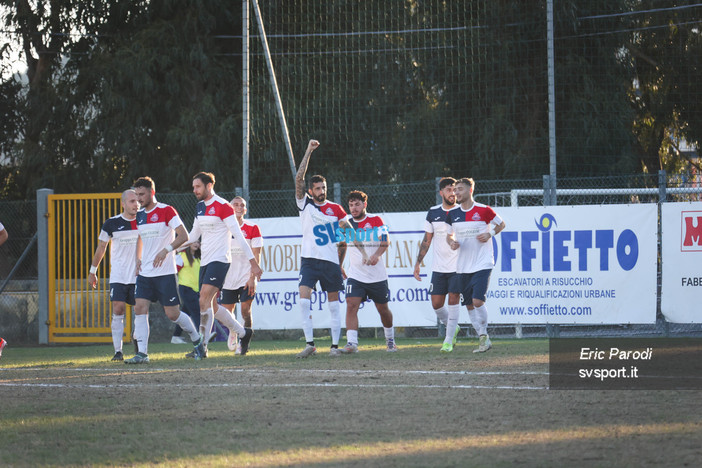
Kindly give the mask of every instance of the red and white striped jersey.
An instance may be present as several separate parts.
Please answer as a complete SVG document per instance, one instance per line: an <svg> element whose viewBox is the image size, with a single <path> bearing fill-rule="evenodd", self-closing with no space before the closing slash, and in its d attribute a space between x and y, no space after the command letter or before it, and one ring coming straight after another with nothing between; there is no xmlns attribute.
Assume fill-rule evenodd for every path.
<svg viewBox="0 0 702 468"><path fill-rule="evenodd" d="M362 220L356 221L352 216L348 216L347 221L355 231L355 239L361 243L368 257L375 253L380 245L381 241L387 241L387 227L379 216L368 214ZM363 265L363 257L358 247L352 242L348 242L348 247L349 269L347 273L348 277L364 283L374 283L386 280L388 279L384 258L382 256L376 265Z"/></svg>
<svg viewBox="0 0 702 468"><path fill-rule="evenodd" d="M236 242L232 242L231 249L231 253L232 261L223 285L223 289L234 290L243 287L249 279L251 272L251 265L244 251ZM248 244L252 248L263 247L263 240L259 226L248 220L244 220L241 229L242 234Z"/></svg>
<svg viewBox="0 0 702 468"><path fill-rule="evenodd" d="M139 274L146 277L154 277L176 273L175 256L175 251L169 252L161 266L156 268L152 265L157 254L175 239L175 229L183 224L177 212L172 206L157 202L155 207L148 212L144 209L139 210L136 217L138 233L143 245L141 259L141 270Z"/></svg>
<svg viewBox="0 0 702 468"><path fill-rule="evenodd" d="M224 199L213 193L212 197L205 201L198 202L192 230L189 237L189 242L196 241L201 238L201 267L213 262L232 263L230 250L233 237L249 260L254 256L242 234L232 206Z"/></svg>
<svg viewBox="0 0 702 468"><path fill-rule="evenodd" d="M302 199L296 199L302 223L302 248L301 257L319 259L339 264L336 234L336 230L339 226L339 221L345 218L347 214L341 205L328 201L321 205L316 205L307 193Z"/></svg>
<svg viewBox="0 0 702 468"><path fill-rule="evenodd" d="M475 203L469 211L464 211L460 206L448 212L446 220L448 227L448 234L454 234L454 238L459 244L456 273L471 273L482 270L494 268L494 253L492 239L484 243L478 240L477 236L481 233L488 232L490 223L497 225L502 224L502 220L491 207L479 203Z"/></svg>

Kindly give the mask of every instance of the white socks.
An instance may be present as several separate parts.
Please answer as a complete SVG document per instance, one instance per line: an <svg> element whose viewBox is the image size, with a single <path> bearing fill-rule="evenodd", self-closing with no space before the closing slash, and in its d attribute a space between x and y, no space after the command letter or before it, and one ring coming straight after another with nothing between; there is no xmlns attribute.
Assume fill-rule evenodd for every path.
<svg viewBox="0 0 702 468"><path fill-rule="evenodd" d="M459 314L460 308L460 304L450 305L449 303L448 308L448 317L446 325L446 333L444 343L452 343L453 339L458 323Z"/></svg>
<svg viewBox="0 0 702 468"><path fill-rule="evenodd" d="M313 328L311 312L310 307L311 303L310 299L300 299L300 312L302 320L302 326L304 333L306 342L313 342Z"/></svg>
<svg viewBox="0 0 702 468"><path fill-rule="evenodd" d="M437 317L442 324L446 325L448 320L448 312L445 306L441 306L439 309L435 309L434 312L436 313Z"/></svg>
<svg viewBox="0 0 702 468"><path fill-rule="evenodd" d="M199 334L190 316L186 314L182 311L180 311L178 318L173 322L181 327L190 337L191 341L196 342L199 340Z"/></svg>
<svg viewBox="0 0 702 468"><path fill-rule="evenodd" d="M203 312L201 310L201 317L199 331L202 336L205 343L209 343L209 338L212 332L214 323L214 315L211 307L207 309L207 310Z"/></svg>
<svg viewBox="0 0 702 468"><path fill-rule="evenodd" d="M237 333L238 335L243 337L245 333L245 327L235 319L232 313L231 313L223 306L219 305L217 311L214 315L215 320L216 319L226 327L229 329L230 333Z"/></svg>
<svg viewBox="0 0 702 468"><path fill-rule="evenodd" d="M348 330L348 328L346 333L347 337L347 343L352 344L358 344L358 331L356 330Z"/></svg>
<svg viewBox="0 0 702 468"><path fill-rule="evenodd" d="M394 340L394 327L386 328L384 326L384 332L386 340Z"/></svg>
<svg viewBox="0 0 702 468"><path fill-rule="evenodd" d="M122 339L124 331L125 323L125 315L117 315L113 314L112 317L111 327L113 344L114 346L115 352L121 352L122 350L123 339Z"/></svg>
<svg viewBox="0 0 702 468"><path fill-rule="evenodd" d="M338 345L341 332L341 316L340 312L339 301L328 302L328 306L331 316L331 331L332 345Z"/></svg>
<svg viewBox="0 0 702 468"><path fill-rule="evenodd" d="M135 315L134 324L134 333L133 335L138 347L138 352L145 354L148 354L149 325L148 314L142 315Z"/></svg>
<svg viewBox="0 0 702 468"><path fill-rule="evenodd" d="M474 308L477 313L478 327L476 330L479 336L482 335L487 335L488 312L485 303L482 306Z"/></svg>

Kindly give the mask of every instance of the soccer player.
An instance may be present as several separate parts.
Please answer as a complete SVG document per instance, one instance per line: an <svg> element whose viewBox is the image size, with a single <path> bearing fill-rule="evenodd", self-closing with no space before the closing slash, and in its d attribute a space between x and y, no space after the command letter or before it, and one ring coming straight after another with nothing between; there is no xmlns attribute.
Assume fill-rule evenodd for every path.
<svg viewBox="0 0 702 468"><path fill-rule="evenodd" d="M358 311L362 302L368 299L372 299L381 318L384 330L388 352L396 352L397 348L394 339L393 316L388 306L389 296L388 277L382 255L386 252L388 247L387 228L380 217L366 213L367 195L360 191L351 191L348 196L348 203L350 215L348 222L352 229L347 231L347 242L352 240L351 235L357 242L361 242L366 252L374 252L367 258L362 251L352 245L349 255L349 270L345 293L347 308L346 313L347 345L339 351L343 354L358 353Z"/></svg>
<svg viewBox="0 0 702 468"><path fill-rule="evenodd" d="M320 175L313 175L309 182L307 193L305 193L305 175L312 152L320 146L317 140L310 140L305 154L300 164L295 178L296 200L302 224L302 245L299 290L300 302L300 310L306 342L306 346L296 357L304 359L317 353L313 336L313 325L311 311L311 293L318 281L322 290L327 292L328 308L331 315L331 333L332 343L329 355L340 355L338 345L341 329L341 319L339 307L339 293L343 288L343 280L341 268L346 251L346 243L341 240L337 243L335 231L337 226L346 227L346 213L340 205L326 200L327 188L326 179Z"/></svg>
<svg viewBox="0 0 702 468"><path fill-rule="evenodd" d="M221 304L233 314L236 303L240 303L240 311L245 328L252 328L252 303L255 296L255 279L251 275L251 266L243 250L236 243L232 242L231 249L232 262L224 282L221 297ZM247 212L247 202L241 197L237 196L230 202L233 208L243 236L253 252L256 262L260 263L260 255L263 244L261 232L259 226L243 218ZM245 355L235 333L230 332L228 342L229 349L235 351L235 355Z"/></svg>
<svg viewBox="0 0 702 468"><path fill-rule="evenodd" d="M241 352L246 355L253 332L251 328L246 328L239 323L227 309L217 304L216 300L222 288L232 261L231 252L231 238L235 238L251 267L247 284L249 290L255 290L255 281L261 277L262 271L250 247L242 233L232 206L214 192L215 177L213 173L199 172L192 179L193 192L199 201L196 207L196 214L189 240L191 242L201 239L200 302L201 323L200 330L206 341L205 346L211 334L215 319L228 328L231 334L235 333L241 336Z"/></svg>
<svg viewBox="0 0 702 468"><path fill-rule="evenodd" d="M439 193L443 203L430 207L425 220L425 233L421 243L414 268L414 277L421 282L420 269L421 264L433 241L434 249L431 280L429 289L432 306L440 322L446 325L448 320L448 312L445 306L445 300L448 293L448 285L451 278L455 275L456 269L457 252L451 249L445 240L447 226L445 222L447 213L451 210L456 208L456 198L454 192L456 180L450 177L444 177L439 182ZM455 345L460 326L456 326L453 344Z"/></svg>
<svg viewBox="0 0 702 468"><path fill-rule="evenodd" d="M175 250L188 240L188 233L175 209L171 206L158 202L155 197L155 182L149 177L141 177L135 181L134 188L142 208L137 212L136 221L139 237L137 243L137 274L135 296L135 313L134 336L139 350L135 356L125 361L126 364L140 364L149 362L148 351L149 328L148 315L150 303L158 300L163 307L167 317L182 328L189 335L194 347L194 352L198 358L204 354L204 346L203 341L189 316L185 313L179 310L175 255Z"/></svg>
<svg viewBox="0 0 702 468"><path fill-rule="evenodd" d="M0 245L4 244L7 240L9 236L7 231L2 223L0 221Z"/></svg>
<svg viewBox="0 0 702 468"><path fill-rule="evenodd" d="M492 346L487 332L488 314L485 304L490 275L494 266L494 258L492 238L505 228L505 223L491 207L473 201L474 181L470 178L462 178L455 184L455 196L459 207L447 213L446 222L448 226L446 240L451 249L458 251L456 275L452 278L449 285L448 318L445 340L440 351L445 354L453 351L453 339L458 320L461 294L467 307L472 324L479 336L479 347L472 352L487 352Z"/></svg>
<svg viewBox="0 0 702 468"><path fill-rule="evenodd" d="M108 218L103 224L98 239L98 244L92 259L88 278L88 282L94 290L97 286L97 269L105 254L107 246L110 241L110 273L109 282L112 307L112 319L111 323L112 339L115 353L111 361L123 361L123 336L125 325L126 305L135 306L136 258L136 247L138 236L136 217L139 207L137 195L133 188L122 192L121 201L122 212L118 215Z"/></svg>

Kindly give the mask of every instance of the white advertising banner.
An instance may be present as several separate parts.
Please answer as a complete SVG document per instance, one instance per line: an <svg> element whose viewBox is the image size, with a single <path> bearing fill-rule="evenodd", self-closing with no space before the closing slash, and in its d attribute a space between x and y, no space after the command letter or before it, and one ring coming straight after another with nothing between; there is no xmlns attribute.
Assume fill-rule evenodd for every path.
<svg viewBox="0 0 702 468"><path fill-rule="evenodd" d="M667 321L675 323L702 323L702 202L692 202L688 203L662 203L662 277L661 310Z"/></svg>
<svg viewBox="0 0 702 468"><path fill-rule="evenodd" d="M654 323L656 311L656 259L657 205L606 205L600 206L501 208L495 209L506 222L507 228L492 240L495 251L496 265L491 277L487 301L490 323L581 324ZM253 221L260 225L264 241L262 256L263 278L254 301L254 323L258 329L295 329L301 326L299 307L298 284L301 244L301 224L299 218L262 218ZM390 246L384 257L389 276L391 303L395 326L436 326L436 321L428 291L431 276L432 248L424 259L421 283L413 278L413 267L422 237L426 212L380 214L389 229ZM315 328L327 328L330 324L325 292L317 291L312 294L312 314ZM373 304L366 301L359 312L360 327L381 327L381 322ZM470 323L466 308L461 307L459 323ZM342 324L345 316L344 293L340 293Z"/></svg>

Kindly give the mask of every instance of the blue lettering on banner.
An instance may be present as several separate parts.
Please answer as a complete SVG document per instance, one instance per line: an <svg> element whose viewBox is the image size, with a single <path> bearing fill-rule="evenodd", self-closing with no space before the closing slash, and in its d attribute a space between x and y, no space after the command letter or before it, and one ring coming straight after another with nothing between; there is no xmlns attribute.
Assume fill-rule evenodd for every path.
<svg viewBox="0 0 702 468"><path fill-rule="evenodd" d="M366 242L373 241L377 242L386 240L388 231L387 226L383 226L370 228L360 228L356 229L350 228L340 228L338 222L315 225L313 229L313 233L315 237L315 243L321 247L330 243L335 243L342 242L351 243L356 241L361 242Z"/></svg>
<svg viewBox="0 0 702 468"><path fill-rule="evenodd" d="M635 233L630 229L625 229L616 236L614 230L596 230L592 231L582 230L551 230L556 224L555 217L546 213L536 225L540 231L503 231L500 236L501 255L500 262L502 271L509 272L520 266L522 272L531 272L534 268L534 262L540 255L542 271L569 272L575 268L579 271L588 271L588 253L593 250L593 239L594 237L594 248L598 251L599 271L610 271L610 258L614 252L617 265L625 271L630 271L636 266L639 256L639 242ZM492 238L496 258L498 255L498 239ZM519 257L520 261L516 266L514 262ZM571 258L572 253L576 258Z"/></svg>

